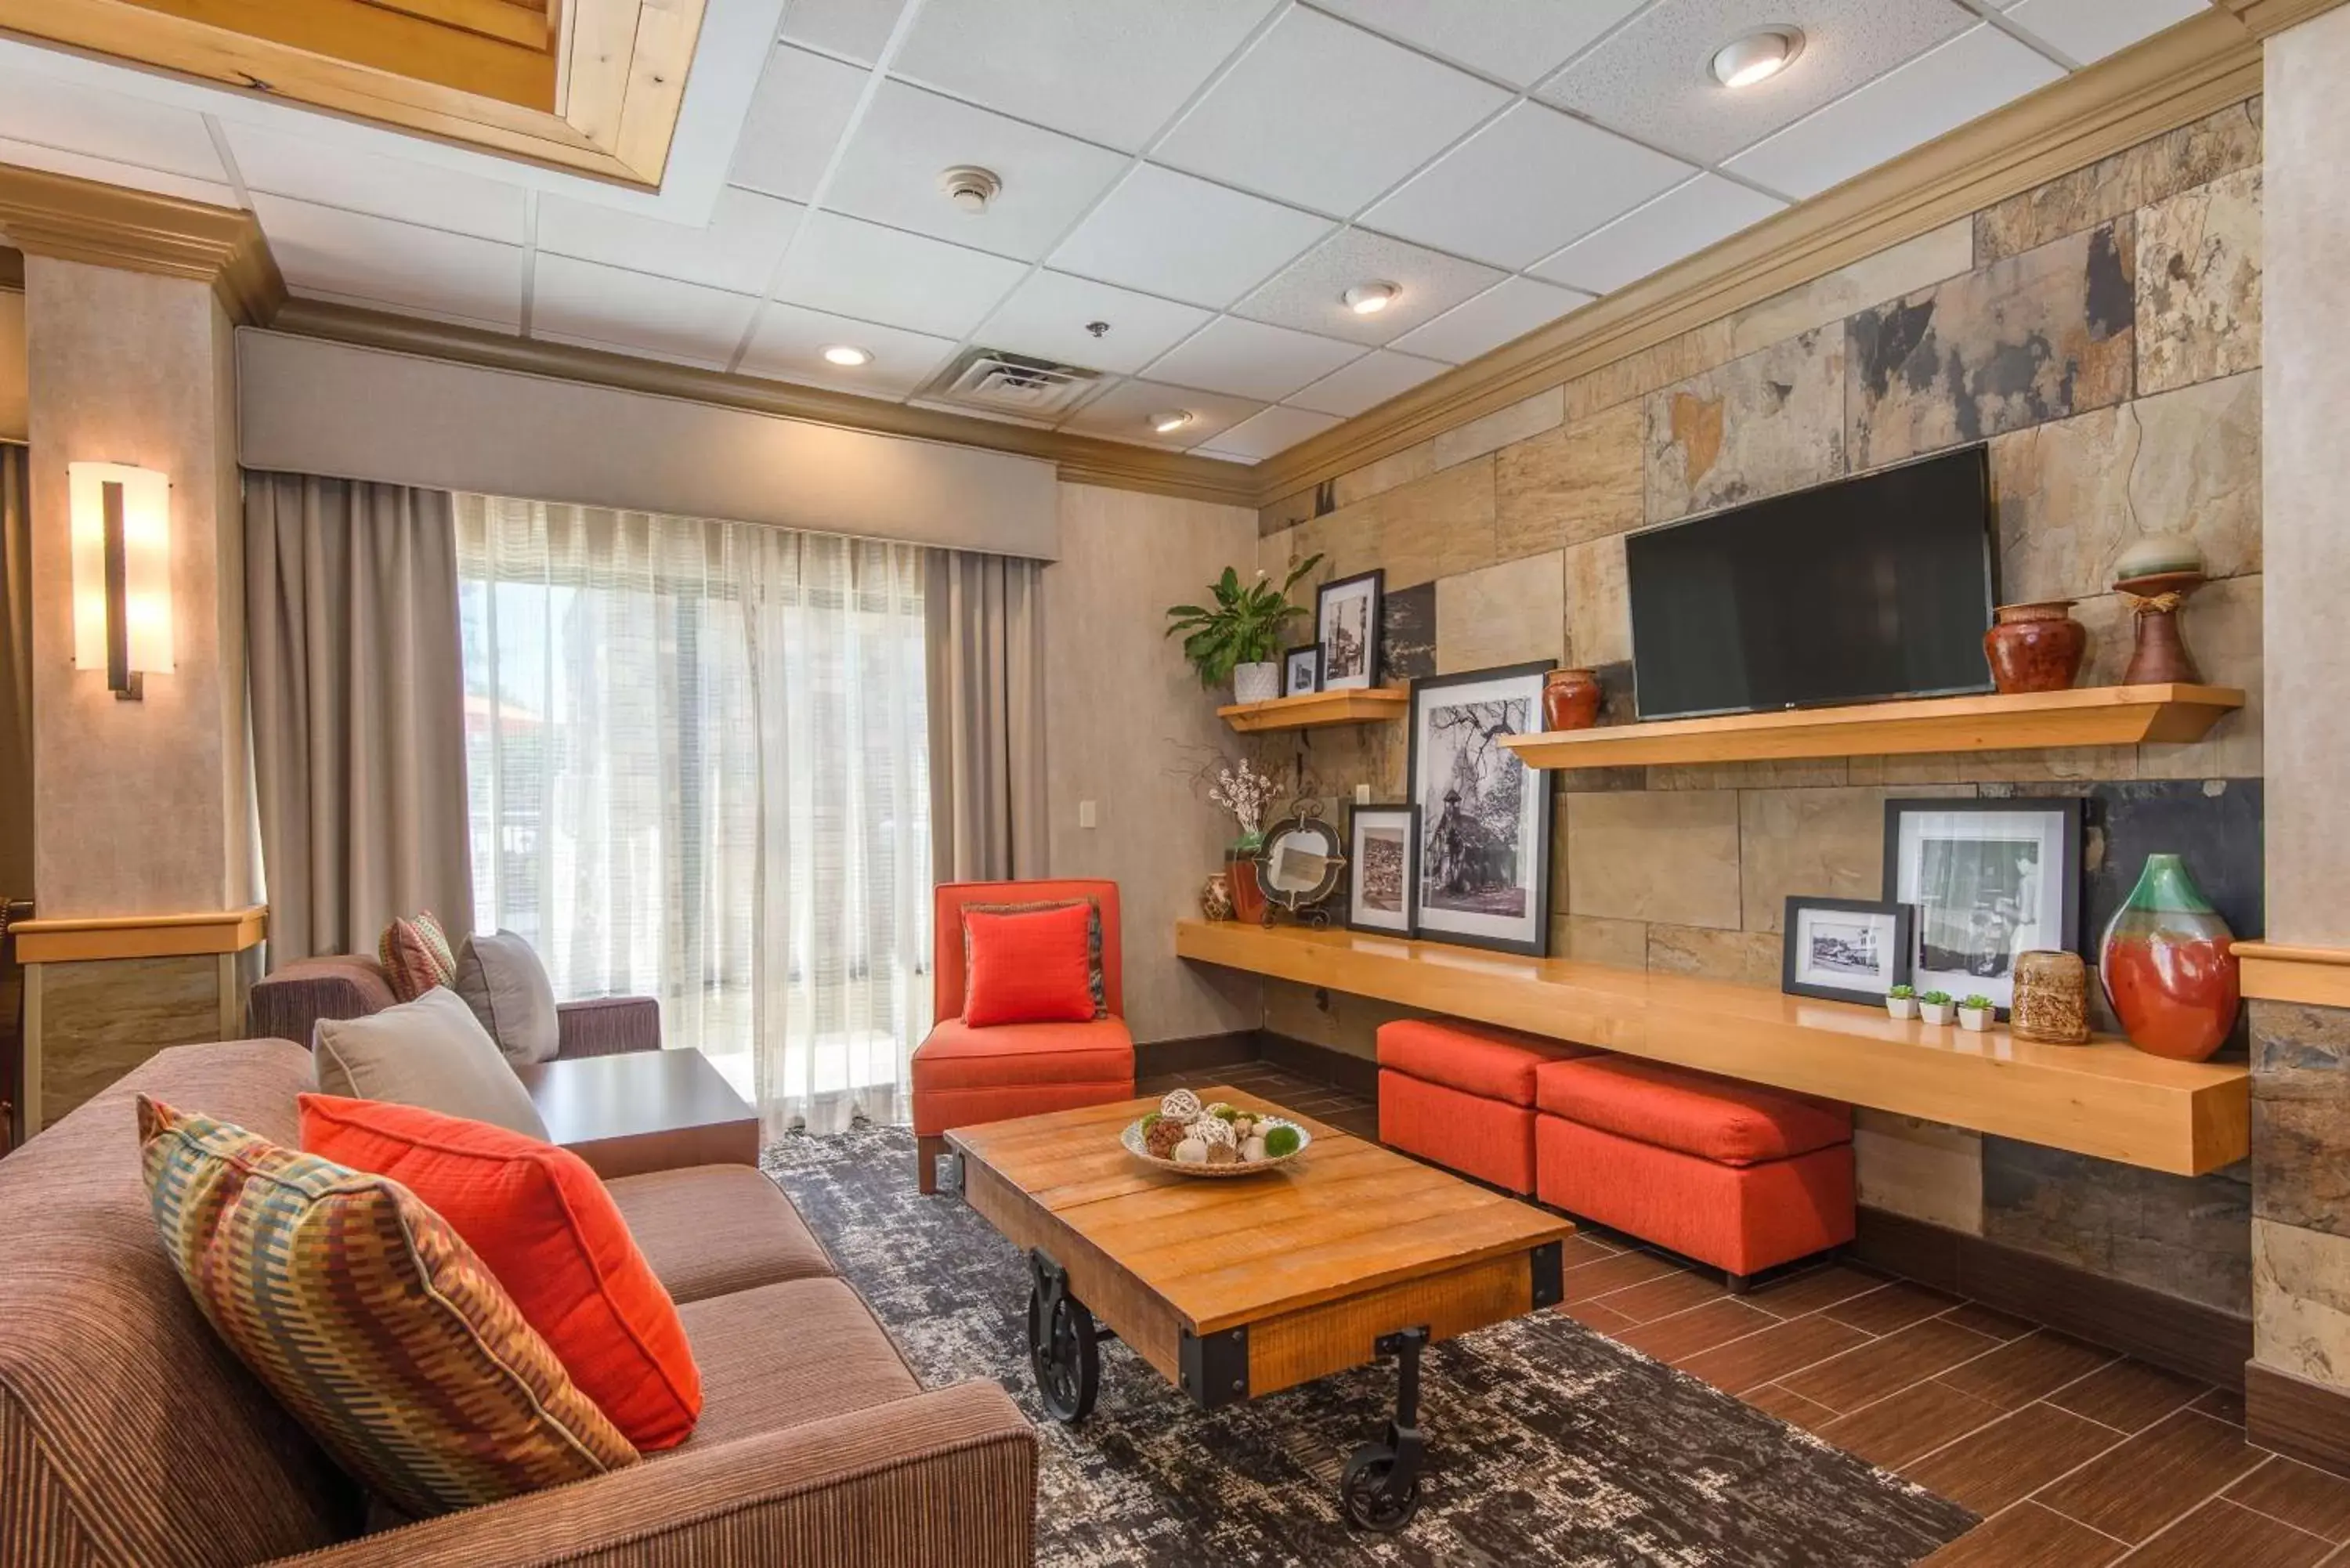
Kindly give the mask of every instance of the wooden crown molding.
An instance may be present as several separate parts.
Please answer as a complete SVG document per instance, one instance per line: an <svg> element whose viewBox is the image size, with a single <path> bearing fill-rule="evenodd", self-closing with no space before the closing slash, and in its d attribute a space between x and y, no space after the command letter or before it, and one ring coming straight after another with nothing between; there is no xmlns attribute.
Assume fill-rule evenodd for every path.
<svg viewBox="0 0 2350 1568"><path fill-rule="evenodd" d="M266 322L286 297L286 286L256 222L250 213L53 173L0 165L0 231L20 253L200 281L211 285L233 320L241 324Z"/></svg>
<svg viewBox="0 0 2350 1568"><path fill-rule="evenodd" d="M2235 942L2231 950L2241 961L2241 990L2245 998L2350 1009L2350 950L2258 941Z"/></svg>

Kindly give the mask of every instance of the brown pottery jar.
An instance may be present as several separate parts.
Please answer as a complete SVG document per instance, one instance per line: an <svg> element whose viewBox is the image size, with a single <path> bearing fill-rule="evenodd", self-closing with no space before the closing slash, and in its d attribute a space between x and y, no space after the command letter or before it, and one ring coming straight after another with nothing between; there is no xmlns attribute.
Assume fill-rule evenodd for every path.
<svg viewBox="0 0 2350 1568"><path fill-rule="evenodd" d="M1545 677L1542 695L1544 728L1551 732L1578 730L1595 725L1603 691L1594 670L1586 668L1551 670Z"/></svg>
<svg viewBox="0 0 2350 1568"><path fill-rule="evenodd" d="M2070 689L2079 671L2088 641L2086 628L2070 617L2071 599L1998 607L1995 624L1984 634L1983 648L1997 690L2003 694L2054 691Z"/></svg>

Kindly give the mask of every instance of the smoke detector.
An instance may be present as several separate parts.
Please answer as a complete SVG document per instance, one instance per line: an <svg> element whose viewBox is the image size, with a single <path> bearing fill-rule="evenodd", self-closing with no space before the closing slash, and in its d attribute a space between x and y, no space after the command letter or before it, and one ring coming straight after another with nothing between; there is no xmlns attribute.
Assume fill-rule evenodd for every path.
<svg viewBox="0 0 2350 1568"><path fill-rule="evenodd" d="M993 171L976 166L952 166L939 176L939 188L959 210L974 215L983 213L990 202L1002 191L1002 181Z"/></svg>

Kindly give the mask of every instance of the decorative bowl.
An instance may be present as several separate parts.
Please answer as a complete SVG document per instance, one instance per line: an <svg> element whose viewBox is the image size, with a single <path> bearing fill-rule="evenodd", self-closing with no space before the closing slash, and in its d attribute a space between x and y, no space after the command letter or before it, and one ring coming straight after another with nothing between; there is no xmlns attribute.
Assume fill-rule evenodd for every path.
<svg viewBox="0 0 2350 1568"><path fill-rule="evenodd" d="M1275 1116L1263 1116L1256 1118L1267 1127L1288 1127L1296 1132L1300 1140L1297 1148L1284 1156L1253 1162L1221 1165L1189 1164L1149 1155L1145 1145L1141 1117L1128 1125L1120 1135L1121 1144L1132 1157L1155 1168L1183 1176L1219 1178L1253 1175L1271 1171L1295 1162L1310 1146L1313 1137L1307 1129L1286 1118Z"/></svg>

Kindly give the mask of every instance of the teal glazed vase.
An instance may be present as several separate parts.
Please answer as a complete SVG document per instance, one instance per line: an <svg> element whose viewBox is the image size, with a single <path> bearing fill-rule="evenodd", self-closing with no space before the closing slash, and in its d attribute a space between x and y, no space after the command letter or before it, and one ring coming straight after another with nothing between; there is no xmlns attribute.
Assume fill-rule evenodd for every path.
<svg viewBox="0 0 2350 1568"><path fill-rule="evenodd" d="M2229 1039L2241 1004L2240 961L2232 951L2233 934L2175 853L2149 855L2135 889L2106 928L2101 949L2099 979L2130 1043L2151 1054L2179 1060L2203 1061Z"/></svg>

